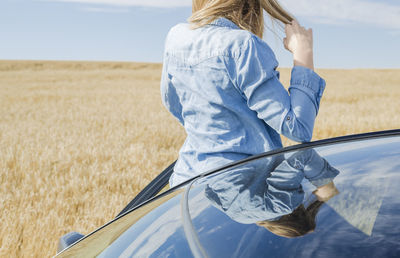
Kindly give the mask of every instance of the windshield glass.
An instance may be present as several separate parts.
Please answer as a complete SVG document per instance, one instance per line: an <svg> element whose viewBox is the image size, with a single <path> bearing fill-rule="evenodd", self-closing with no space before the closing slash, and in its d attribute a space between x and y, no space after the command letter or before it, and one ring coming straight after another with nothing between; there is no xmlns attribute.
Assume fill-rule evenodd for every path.
<svg viewBox="0 0 400 258"><path fill-rule="evenodd" d="M400 181L400 135L338 143L317 147L285 152L279 154L257 158L200 178L171 191L124 215L61 254L60 257L80 256L121 257L299 257L400 257L400 246L397 239L400 234L400 199L398 192Z"/></svg>
<svg viewBox="0 0 400 258"><path fill-rule="evenodd" d="M400 253L400 248L397 240L400 233L400 199L398 195L398 186L400 182L400 137L385 138L343 143L291 152L258 159L198 180L191 188L188 200L192 223L202 248L211 257L247 257L267 253L269 257L279 257L292 255L334 257L338 255L363 257L367 256L386 257Z"/></svg>

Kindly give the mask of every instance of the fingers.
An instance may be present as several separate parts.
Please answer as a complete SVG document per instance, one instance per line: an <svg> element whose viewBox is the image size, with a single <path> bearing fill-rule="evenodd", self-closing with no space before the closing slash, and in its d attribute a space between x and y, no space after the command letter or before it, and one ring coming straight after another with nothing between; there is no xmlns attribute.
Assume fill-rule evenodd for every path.
<svg viewBox="0 0 400 258"><path fill-rule="evenodd" d="M308 35L311 39L312 41L313 39L313 32L311 28L310 27L307 31Z"/></svg>
<svg viewBox="0 0 400 258"><path fill-rule="evenodd" d="M289 32L292 31L292 26L290 24L286 24L285 27L285 33L287 36Z"/></svg>
<svg viewBox="0 0 400 258"><path fill-rule="evenodd" d="M288 49L288 41L286 37L284 38L283 39L283 43L285 48Z"/></svg>
<svg viewBox="0 0 400 258"><path fill-rule="evenodd" d="M291 23L292 26L295 27L301 27L297 20L293 19Z"/></svg>
<svg viewBox="0 0 400 258"><path fill-rule="evenodd" d="M312 30L311 28L307 29L304 27L300 25L298 21L294 19L294 20L291 21L291 23L286 25L285 28L285 32L287 35L287 30L297 31L301 31L306 32L306 31L310 34L312 34Z"/></svg>

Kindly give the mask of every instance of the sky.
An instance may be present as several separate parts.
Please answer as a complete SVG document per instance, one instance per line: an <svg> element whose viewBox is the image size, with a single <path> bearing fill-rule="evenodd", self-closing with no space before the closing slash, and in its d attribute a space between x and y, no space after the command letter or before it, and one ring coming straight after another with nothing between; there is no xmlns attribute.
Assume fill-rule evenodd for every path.
<svg viewBox="0 0 400 258"><path fill-rule="evenodd" d="M162 56L166 34L171 27L178 23L185 22L191 13L191 0L0 0L0 59L11 60L74 60L109 61L162 62ZM315 66L321 68L400 68L400 0L280 0L281 4L298 19L303 26L313 28ZM264 38L274 51L281 67L292 67L292 55L284 48L281 40L284 36L283 31L276 31L277 35L267 29ZM266 26L271 29L271 23Z"/></svg>

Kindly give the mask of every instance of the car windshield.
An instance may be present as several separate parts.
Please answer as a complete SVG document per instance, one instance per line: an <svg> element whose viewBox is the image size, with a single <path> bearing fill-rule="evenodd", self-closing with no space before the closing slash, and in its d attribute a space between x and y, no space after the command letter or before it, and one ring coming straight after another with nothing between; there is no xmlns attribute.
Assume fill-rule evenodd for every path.
<svg viewBox="0 0 400 258"><path fill-rule="evenodd" d="M342 142L314 147L309 147L268 155L244 162L199 178L179 187L128 213L82 241L62 255L77 254L105 257L191 257L195 256L212 257L289 257L293 256L310 257L336 257L340 256L363 257L398 257L400 253L398 238L400 231L400 199L397 188L400 184L400 136L391 136Z"/></svg>
<svg viewBox="0 0 400 258"><path fill-rule="evenodd" d="M258 159L198 180L191 187L188 198L191 221L195 232L194 238L198 239L198 250L213 257L245 257L268 253L268 257L284 257L292 255L330 257L334 257L338 255L364 257L369 256L384 257L400 255L400 248L397 241L400 230L400 200L398 196L398 186L400 182L400 137L388 138L345 143L332 146L320 147L285 153ZM224 245L219 244L224 237Z"/></svg>

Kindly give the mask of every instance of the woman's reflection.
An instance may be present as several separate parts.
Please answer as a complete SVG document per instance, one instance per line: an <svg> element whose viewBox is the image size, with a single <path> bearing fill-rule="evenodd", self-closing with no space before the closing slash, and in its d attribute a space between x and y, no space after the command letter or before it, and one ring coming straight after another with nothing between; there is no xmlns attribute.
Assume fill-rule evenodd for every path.
<svg viewBox="0 0 400 258"><path fill-rule="evenodd" d="M339 193L332 180L339 174L338 170L329 165L327 161L321 157L312 148L292 153L287 157L282 155L254 161L238 167L231 171L216 177L205 189L205 194L215 207L221 210L234 220L241 223L249 224L254 223L267 229L277 235L290 238L304 235L314 230L316 214L323 203ZM301 183L305 177L317 188L306 202L304 199L304 193Z"/></svg>

